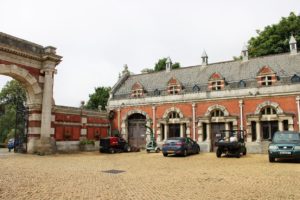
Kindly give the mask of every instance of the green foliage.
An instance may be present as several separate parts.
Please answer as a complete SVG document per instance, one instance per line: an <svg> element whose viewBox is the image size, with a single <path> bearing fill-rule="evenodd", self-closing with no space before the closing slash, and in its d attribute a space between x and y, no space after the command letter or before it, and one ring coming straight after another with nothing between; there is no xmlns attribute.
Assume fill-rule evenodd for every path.
<svg viewBox="0 0 300 200"><path fill-rule="evenodd" d="M80 145L87 145L92 144L90 145L95 145L95 141L93 140L83 139L85 140L81 140L80 143Z"/></svg>
<svg viewBox="0 0 300 200"><path fill-rule="evenodd" d="M166 68L166 64L167 58L161 58L163 59L159 59L159 61L155 64L154 71L158 71L165 70ZM172 69L175 69L180 68L180 63L176 62L177 63L172 64Z"/></svg>
<svg viewBox="0 0 300 200"><path fill-rule="evenodd" d="M99 105L101 108L101 110L105 110L105 108L107 105L107 104L109 97L109 93L111 89L110 87L99 87L95 88L95 93L89 95L89 100L86 106L86 108L91 109L98 109Z"/></svg>
<svg viewBox="0 0 300 200"><path fill-rule="evenodd" d="M21 134L24 129L24 112L20 112L20 111L25 109L24 105L26 101L26 95L25 90L19 82L15 80L10 80L12 81L7 82L0 92L0 143L3 142L12 137L14 137L15 129L16 127L17 129L17 133ZM16 120L16 111L18 108L18 114Z"/></svg>
<svg viewBox="0 0 300 200"><path fill-rule="evenodd" d="M289 52L289 41L291 34L293 34L298 44L300 43L300 16L295 15L294 13L290 13L289 17L282 17L281 21L277 24L270 25L265 27L263 31L257 30L258 37L252 37L248 42L249 56L254 57L262 56L272 54L282 53Z"/></svg>

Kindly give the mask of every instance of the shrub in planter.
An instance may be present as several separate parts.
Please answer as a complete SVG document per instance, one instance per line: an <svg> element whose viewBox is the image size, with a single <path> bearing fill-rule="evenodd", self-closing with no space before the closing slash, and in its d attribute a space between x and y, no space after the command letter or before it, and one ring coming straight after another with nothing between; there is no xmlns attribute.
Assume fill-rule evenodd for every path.
<svg viewBox="0 0 300 200"><path fill-rule="evenodd" d="M91 151L95 150L95 141L93 140L83 139L85 140L81 140L79 144L80 148L80 150L85 151Z"/></svg>

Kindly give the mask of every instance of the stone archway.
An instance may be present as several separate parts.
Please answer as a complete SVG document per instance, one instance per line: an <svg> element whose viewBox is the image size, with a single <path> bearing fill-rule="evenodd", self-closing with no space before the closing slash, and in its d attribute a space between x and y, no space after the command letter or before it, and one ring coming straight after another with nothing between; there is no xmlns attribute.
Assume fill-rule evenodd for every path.
<svg viewBox="0 0 300 200"><path fill-rule="evenodd" d="M26 91L27 99L27 103L28 105L37 104L42 104L42 90L40 85L36 79L30 74L28 70L19 67L15 65L10 65L0 64L0 73L1 75L5 75L11 77L20 82L25 89Z"/></svg>
<svg viewBox="0 0 300 200"><path fill-rule="evenodd" d="M167 109L164 113L162 117L158 122L160 130L158 136L158 141L164 141L170 137L189 137L191 136L190 125L191 127L191 122L189 118L184 117L183 113L179 108L175 107L172 107Z"/></svg>
<svg viewBox="0 0 300 200"><path fill-rule="evenodd" d="M121 131L122 137L129 141L129 120L130 116L138 114L144 116L145 118L145 122L146 126L151 127L152 120L151 119L147 113L141 110L132 110L128 112L127 112L125 116L122 118ZM146 142L149 142L150 140L150 133L148 129L146 129Z"/></svg>
<svg viewBox="0 0 300 200"><path fill-rule="evenodd" d="M27 152L31 153L38 152L45 154L52 153L55 147L54 147L51 136L53 131L51 127L52 109L53 103L53 85L55 69L60 62L62 57L56 54L56 48L50 46L46 47L8 35L4 33L0 33L0 74L11 77L20 82L26 90L27 100L27 105L29 108L28 136L27 145Z"/></svg>
<svg viewBox="0 0 300 200"><path fill-rule="evenodd" d="M264 101L256 107L254 113L247 115L247 136L248 134L247 142L258 142L267 141L272 138L273 134L278 130L280 131L287 130L294 131L294 115L291 113L285 113L277 102L268 101Z"/></svg>

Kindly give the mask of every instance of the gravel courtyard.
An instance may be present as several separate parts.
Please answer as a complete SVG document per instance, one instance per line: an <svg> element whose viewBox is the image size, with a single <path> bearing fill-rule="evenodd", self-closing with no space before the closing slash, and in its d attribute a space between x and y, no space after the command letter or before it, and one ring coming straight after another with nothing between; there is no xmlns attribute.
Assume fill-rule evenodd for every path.
<svg viewBox="0 0 300 200"><path fill-rule="evenodd" d="M300 162L283 162L269 163L266 155L248 155L239 159L223 157L219 159L212 153L206 153L185 157L163 157L161 153L152 153L148 154L144 152L115 154L101 154L97 152L73 154L62 154L47 156L28 155L3 153L3 149L0 153L0 199L99 199L123 199L146 200L165 199L271 199L300 199ZM118 174L105 173L104 171L113 169L125 171Z"/></svg>

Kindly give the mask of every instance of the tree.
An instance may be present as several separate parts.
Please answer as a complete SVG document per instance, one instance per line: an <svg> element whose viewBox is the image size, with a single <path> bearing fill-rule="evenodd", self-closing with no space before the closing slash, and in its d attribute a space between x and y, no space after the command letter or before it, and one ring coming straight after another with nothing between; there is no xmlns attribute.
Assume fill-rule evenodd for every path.
<svg viewBox="0 0 300 200"><path fill-rule="evenodd" d="M101 106L101 110L105 110L105 108L107 105L107 104L109 97L109 93L111 89L110 87L99 87L95 88L95 93L89 95L89 99L87 104L86 107L86 108L91 109L98 109L99 106Z"/></svg>
<svg viewBox="0 0 300 200"><path fill-rule="evenodd" d="M300 16L295 15L292 11L288 17L283 17L278 24L274 24L269 26L266 26L263 31L257 30L258 37L252 37L248 42L249 56L254 57L262 56L272 54L282 53L289 52L289 40L292 33L299 45L300 39Z"/></svg>
<svg viewBox="0 0 300 200"><path fill-rule="evenodd" d="M166 64L167 58L161 58L163 59L159 59L159 61L155 64L154 71L158 71L165 70L166 68ZM176 62L177 63L172 64L172 69L175 69L180 68L180 63Z"/></svg>
<svg viewBox="0 0 300 200"><path fill-rule="evenodd" d="M4 142L6 139L8 134L14 132L15 128L17 128L16 132L21 133L23 129L24 130L25 119L24 114L26 98L26 94L25 90L19 82L15 80L10 80L12 81L8 81L2 89L0 93L0 143ZM17 113L17 108L18 110L18 116ZM18 122L17 124L15 123Z"/></svg>

